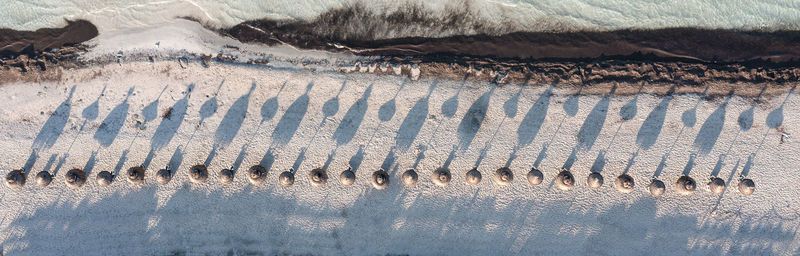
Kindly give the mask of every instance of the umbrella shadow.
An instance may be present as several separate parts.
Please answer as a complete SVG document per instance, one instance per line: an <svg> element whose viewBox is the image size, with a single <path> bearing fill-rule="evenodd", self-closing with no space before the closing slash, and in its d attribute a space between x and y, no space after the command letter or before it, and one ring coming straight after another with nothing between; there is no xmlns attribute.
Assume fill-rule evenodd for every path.
<svg viewBox="0 0 800 256"><path fill-rule="evenodd" d="M128 112L130 105L128 102L134 91L132 86L128 91L126 97L123 102L114 107L102 122L93 136L95 140L99 142L102 147L109 147L114 142L127 118Z"/></svg>
<svg viewBox="0 0 800 256"><path fill-rule="evenodd" d="M439 81L434 81L429 88L426 96L417 101L407 113L397 132L395 139L395 147L402 150L409 149L417 136L428 116L429 110L429 100L432 93Z"/></svg>
<svg viewBox="0 0 800 256"><path fill-rule="evenodd" d="M795 84L789 91L786 97L780 106L776 109L772 111L767 115L766 122L767 126L772 129L776 129L782 125L784 120L783 110L785 105L789 98L797 87Z"/></svg>
<svg viewBox="0 0 800 256"><path fill-rule="evenodd" d="M364 159L365 155L365 146L361 145L360 145L358 150L356 154L355 154L349 159L348 164L351 171L355 173L358 170L362 163Z"/></svg>
<svg viewBox="0 0 800 256"><path fill-rule="evenodd" d="M368 99L372 90L373 85L369 85L366 89L361 98L356 101L347 111L333 134L334 139L338 145L343 145L348 143L353 139L363 120L368 108Z"/></svg>
<svg viewBox="0 0 800 256"><path fill-rule="evenodd" d="M160 150L170 142L183 122L188 108L188 101L194 87L194 84L189 84L184 94L184 97L177 101L162 114L162 119L153 135L151 139L150 151L143 162L142 167L147 169L155 156L156 152Z"/></svg>
<svg viewBox="0 0 800 256"><path fill-rule="evenodd" d="M228 110L221 121L215 132L214 141L222 149L229 145L238 133L247 115L247 109L248 111L250 97L256 86L255 82L253 82L248 93L242 96L235 101Z"/></svg>
<svg viewBox="0 0 800 256"><path fill-rule="evenodd" d="M273 131L272 138L276 143L285 145L290 141L295 134L307 112L310 99L309 94L310 91L315 84L311 81L306 87L305 93L298 97L286 110Z"/></svg>
<svg viewBox="0 0 800 256"><path fill-rule="evenodd" d="M551 85L546 91L542 93L536 101L531 107L521 122L517 130L518 140L517 144L521 147L526 146L533 142L533 141L539 132L544 122L547 115L554 85Z"/></svg>
<svg viewBox="0 0 800 256"><path fill-rule="evenodd" d="M491 89L476 99L464 115L457 129L459 142L459 147L463 152L468 148L474 139L482 125L486 117L486 115L489 105L491 96L497 87L496 85L490 85Z"/></svg>
<svg viewBox="0 0 800 256"><path fill-rule="evenodd" d="M709 154L716 143L721 133L724 126L726 110L728 104L733 94L733 90L731 90L723 103L705 120L698 133L694 141L694 146L697 147L701 154Z"/></svg>
<svg viewBox="0 0 800 256"><path fill-rule="evenodd" d="M610 98L614 93L616 89L615 85L609 93L604 96L594 107L586 118L577 135L578 143L576 147L579 150L587 151L592 148L602 129L606 120L608 110L610 102Z"/></svg>
<svg viewBox="0 0 800 256"><path fill-rule="evenodd" d="M646 150L651 148L655 143L661 132L663 127L668 107L675 89L674 85L669 90L662 100L648 115L639 130L636 138L636 142L640 149Z"/></svg>
<svg viewBox="0 0 800 256"><path fill-rule="evenodd" d="M33 141L32 148L35 152L44 149L51 148L62 133L65 126L69 118L71 109L71 101L77 86L73 86L70 90L69 95L50 115Z"/></svg>

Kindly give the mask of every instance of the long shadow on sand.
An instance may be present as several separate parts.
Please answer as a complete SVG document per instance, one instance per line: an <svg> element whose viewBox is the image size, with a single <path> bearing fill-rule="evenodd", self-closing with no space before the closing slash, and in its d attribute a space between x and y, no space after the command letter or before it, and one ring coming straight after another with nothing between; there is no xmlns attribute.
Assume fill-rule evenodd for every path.
<svg viewBox="0 0 800 256"><path fill-rule="evenodd" d="M428 90L428 94L424 97L418 100L407 113L397 132L395 139L395 147L401 150L405 150L411 147L411 146L428 116L429 110L429 102L430 96L438 83L437 81L433 81Z"/></svg>
<svg viewBox="0 0 800 256"><path fill-rule="evenodd" d="M249 104L249 100L252 93L256 89L256 84L253 83L248 93L238 98L231 106L226 113L215 131L215 144L219 145L220 148L224 148L229 145L238 133L246 117Z"/></svg>
<svg viewBox="0 0 800 256"><path fill-rule="evenodd" d="M368 99L372 90L372 84L366 89L361 98L356 101L348 110L345 114L334 133L333 137L337 145L343 145L348 143L352 140L359 128L363 120L368 108Z"/></svg>
<svg viewBox="0 0 800 256"><path fill-rule="evenodd" d="M694 146L698 148L699 153L706 155L712 150L721 133L724 126L726 111L727 106L733 93L732 90L721 105L705 120L698 133L694 141Z"/></svg>
<svg viewBox="0 0 800 256"><path fill-rule="evenodd" d="M797 86L795 84L789 91L786 97L781 105L776 109L772 111L767 115L766 122L767 126L772 129L776 129L783 124L784 117L783 113L784 111L784 107L789 98L795 90Z"/></svg>
<svg viewBox="0 0 800 256"><path fill-rule="evenodd" d="M194 84L189 84L184 94L184 97L174 103L172 107L168 108L162 116L162 119L155 131L151 141L151 146L150 151L143 162L142 167L147 169L156 153L170 142L183 122L188 108L188 101L194 87Z"/></svg>
<svg viewBox="0 0 800 256"><path fill-rule="evenodd" d="M247 190L231 195L222 190L180 188L161 202L155 185L120 193L113 193L96 200L84 200L77 202L59 200L28 213L8 218L8 228L19 232L9 233L2 243L6 253L12 255L36 248L35 254L90 254L96 252L122 251L142 255L224 254L239 255L308 254L322 251L339 254L400 254L466 252L477 254L567 255L677 254L778 253L793 243L797 229L791 222L745 218L727 221L707 221L699 224L699 217L678 214L660 215L655 199L646 197L600 209L590 205L580 211L575 211L576 199L554 200L544 207L536 200L527 200L497 208L504 202L495 197L464 196L450 196L427 200L398 186L391 186L385 191L368 190L346 206L334 206L322 195L318 204L303 202L291 195L284 196L274 193L281 188L273 186L260 190ZM692 239L700 239L706 243L691 243ZM462 241L466 243L445 243L441 241ZM743 241L731 245L730 240ZM85 241L104 241L91 244Z"/></svg>
<svg viewBox="0 0 800 256"><path fill-rule="evenodd" d="M523 118L517 131L518 139L518 146L523 147L528 145L533 142L533 141L539 132L547 115L550 102L550 98L552 95L553 86L551 85L546 91L542 93L528 111L524 118Z"/></svg>
<svg viewBox="0 0 800 256"><path fill-rule="evenodd" d="M287 144L295 134L308 109L309 101L309 92L314 85L313 81L306 86L305 93L298 97L287 109L279 121L272 134L272 139L279 144Z"/></svg>
<svg viewBox="0 0 800 256"><path fill-rule="evenodd" d="M34 139L31 148L31 153L22 168L24 172L29 172L39 157L39 151L50 148L55 144L57 140L63 132L70 115L72 98L76 89L76 86L72 86L70 90L69 95L50 115Z"/></svg>
<svg viewBox="0 0 800 256"><path fill-rule="evenodd" d="M587 116L577 135L578 143L576 147L579 150L589 151L592 148L605 123L610 102L610 98L614 93L617 87L613 87L610 92L603 97L595 106Z"/></svg>
<svg viewBox="0 0 800 256"><path fill-rule="evenodd" d="M36 151L43 149L50 148L54 145L59 136L61 135L70 115L71 107L71 101L77 86L73 86L70 90L69 95L51 114L35 138L32 145L32 149Z"/></svg>
<svg viewBox="0 0 800 256"><path fill-rule="evenodd" d="M468 109L462 119L457 129L459 141L459 147L463 152L469 147L482 125L486 117L486 113L489 106L491 96L497 87L496 85L490 85L491 89L479 97Z"/></svg>
<svg viewBox="0 0 800 256"><path fill-rule="evenodd" d="M114 107L112 110L101 123L93 136L95 140L99 142L101 146L106 147L110 146L114 142L127 118L128 112L130 105L128 101L132 94L133 94L134 88L130 88L127 93L126 97L123 102Z"/></svg>
<svg viewBox="0 0 800 256"><path fill-rule="evenodd" d="M667 111L674 91L674 87L672 87L663 98L662 100L648 115L640 128L636 138L637 145L642 149L646 150L651 148L655 143L660 134L663 127Z"/></svg>

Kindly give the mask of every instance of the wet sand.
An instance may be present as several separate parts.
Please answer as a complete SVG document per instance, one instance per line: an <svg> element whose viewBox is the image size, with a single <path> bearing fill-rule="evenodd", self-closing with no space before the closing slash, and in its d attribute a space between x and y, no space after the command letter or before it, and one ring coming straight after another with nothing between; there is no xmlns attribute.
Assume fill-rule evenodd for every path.
<svg viewBox="0 0 800 256"><path fill-rule="evenodd" d="M370 72L413 76L407 66L418 66L420 78L476 79L502 83L540 83L567 86L593 85L581 93L603 94L616 85L618 94L635 94L641 85L647 85L652 93L667 93L672 86L677 93L697 93L709 88L708 95L726 95L733 90L736 95L757 96L763 87L768 87L764 95L777 95L787 92L794 81L800 80L800 45L793 43L800 40L800 31L744 31L683 28L652 30L535 32L512 33L495 36L481 35L422 38L366 39L351 35L346 38L338 38L329 34L320 35L319 29L311 27L319 22L259 20L245 22L231 28L216 31L243 42L269 45L286 44L302 49L312 49L371 57L363 62L351 63L336 63L334 68L346 72L359 71L372 66ZM63 71L58 69L48 70L50 66L73 67L89 64L77 59L87 48L79 43L98 35L96 28L89 21L72 21L64 28L29 31L11 31L0 37L5 43L0 82L59 80ZM238 61L222 55L214 57L202 55L197 60L207 63L211 61L227 63ZM91 60L91 65L103 65L117 59ZM129 58L144 58L154 61L152 56L125 56ZM269 65L268 62L248 64ZM386 65L392 68L373 68ZM336 23L335 19L324 21Z"/></svg>
<svg viewBox="0 0 800 256"><path fill-rule="evenodd" d="M60 48L64 46L69 46L81 43L97 36L98 34L97 28L91 22L84 20L77 20L75 21L67 21L67 26L60 28L44 28L33 31L20 31L4 28L0 28L0 57L13 57L22 54L35 55L49 49Z"/></svg>
<svg viewBox="0 0 800 256"><path fill-rule="evenodd" d="M348 51L359 55L406 56L447 55L540 60L573 59L577 60L594 59L638 59L649 55L659 59L675 59L714 63L744 62L754 60L768 60L773 62L800 61L800 31L749 31L700 29L694 28L676 28L644 30L590 31L562 32L516 32L496 36L488 35L465 35L436 38L428 38L416 37L372 40L368 39L338 37L334 35L320 35L312 28L313 23L294 22L286 24L270 20L247 21L222 32L244 42L257 42L269 44L284 43L307 49L319 49L335 51Z"/></svg>

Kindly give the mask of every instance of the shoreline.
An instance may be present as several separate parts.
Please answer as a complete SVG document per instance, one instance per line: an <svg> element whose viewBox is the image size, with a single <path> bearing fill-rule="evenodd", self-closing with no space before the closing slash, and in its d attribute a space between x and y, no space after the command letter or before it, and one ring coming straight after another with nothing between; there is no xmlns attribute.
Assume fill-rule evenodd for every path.
<svg viewBox="0 0 800 256"><path fill-rule="evenodd" d="M739 41L724 40L717 43L737 46L730 48L697 48L695 53L669 54L665 53L685 51L700 34L712 30L692 29L666 29L659 41L652 38L651 43L668 44L667 35L686 32L691 36L675 39L673 49L646 52L638 51L649 42L642 42L638 46L630 44L634 39L648 35L659 35L656 30L595 32L560 32L513 33L494 37L485 35L436 38L403 38L387 40L348 41L344 43L315 39L301 42L297 40L312 37L312 32L303 30L301 24L279 24L274 21L249 21L226 30L216 30L220 35L265 52L278 51L275 45L295 48L299 52L321 52L329 54L321 57L300 56L283 62L292 68L316 70L315 65L327 70L344 73L365 72L377 74L406 76L412 79L465 79L487 81L499 84L511 83L552 84L562 87L586 87L580 92L586 94L603 94L616 85L618 94L635 94L643 84L653 89L651 93L664 94L674 85L676 93L701 93L707 88L710 96L728 95L732 89L736 95L754 97L760 94L762 86L769 88L762 94L767 96L785 93L800 76L799 66L800 46L787 46L786 42L795 37L800 38L800 31L747 31L715 30L708 38L746 38ZM270 59L240 59L241 51L237 46L218 45L233 54L214 54L169 50L158 50L123 54L100 52L100 57L82 58L95 47L86 45L88 39L97 36L96 27L89 22L80 20L60 29L41 29L34 32L17 32L28 41L47 41L45 45L62 47L52 48L28 46L14 55L5 55L0 61L0 83L20 81L59 81L65 70L136 61L158 61L199 62L204 66L220 64L250 65L270 68L275 67ZM712 62L703 59L707 54L725 52L732 53L722 61ZM768 58L758 53L786 46L780 58ZM771 48L752 47L751 51L736 51L749 44L770 42ZM574 37L579 39L554 46L554 39ZM77 34L77 36L50 37L52 31ZM525 51L549 44L552 51ZM331 61L324 56L346 56L344 61ZM86 39L82 42L52 39L82 38ZM399 54L404 49L415 49L415 53ZM609 45L626 45L625 47L604 49ZM510 49L521 49L517 55L510 54ZM262 24L266 30L258 29L251 24ZM522 42L532 38L542 39L537 41ZM781 40L769 41L770 36ZM287 28L298 29L295 33ZM482 56L479 51L486 50Z"/></svg>

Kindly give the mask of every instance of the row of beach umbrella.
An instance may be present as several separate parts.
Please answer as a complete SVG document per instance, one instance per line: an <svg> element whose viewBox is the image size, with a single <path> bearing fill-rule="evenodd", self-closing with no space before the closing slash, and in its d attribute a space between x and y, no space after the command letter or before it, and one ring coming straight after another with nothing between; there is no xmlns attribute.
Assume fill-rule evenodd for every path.
<svg viewBox="0 0 800 256"><path fill-rule="evenodd" d="M66 185L71 189L80 189L87 181L87 174L83 170L76 168L68 171L64 176ZM556 176L554 181L555 187L566 192L576 187L575 177L571 171L563 169ZM689 176L685 175L677 179L673 188L679 195L689 195L695 192L697 188L697 182ZM252 185L257 186L266 182L268 170L260 165L254 165L246 171L247 179ZM509 167L503 167L495 170L492 179L497 186L509 186L514 180L514 173ZM21 170L13 170L6 175L6 184L9 188L19 189L25 186L27 178L26 174ZM209 174L208 168L203 164L190 167L188 175L191 182L198 184L204 183L208 180ZM634 191L635 185L634 178L627 174L622 174L617 177L613 186L619 192L625 194ZM308 182L315 187L321 187L326 185L329 178L326 170L318 167L308 172ZM447 186L453 178L450 169L443 167L432 171L431 180L437 186ZM386 189L390 183L390 175L385 171L380 169L372 173L370 181L372 186L378 190ZM132 185L140 185L144 183L146 170L138 166L127 169L125 177ZM706 185L707 190L716 195L722 194L726 188L726 183L722 178L712 177ZM663 181L653 178L647 188L650 194L656 198L666 193L666 187ZM400 178L403 185L407 187L415 186L419 180L419 175L413 168L403 172ZM586 179L586 186L591 189L598 189L602 187L605 180L600 172L591 172ZM754 181L740 176L737 187L740 193L744 195L752 195L755 189ZM295 183L295 170L290 169L279 174L278 183L284 187L292 187ZM526 181L532 186L540 185L544 179L543 172L536 168L532 168L526 175ZM110 171L101 171L96 176L96 181L99 186L104 187L110 186L116 178ZM352 186L356 179L355 172L348 168L339 174L339 181L342 186ZM478 185L482 180L482 173L476 169L471 169L464 174L465 182L469 185ZM174 173L166 167L157 171L155 175L158 184L164 185L170 182ZM46 187L50 185L54 177L47 171L40 171L35 178L36 185L40 187ZM218 179L221 184L228 185L234 183L235 171L231 169L223 169L218 174Z"/></svg>

